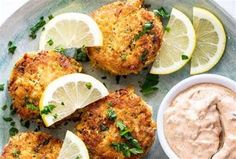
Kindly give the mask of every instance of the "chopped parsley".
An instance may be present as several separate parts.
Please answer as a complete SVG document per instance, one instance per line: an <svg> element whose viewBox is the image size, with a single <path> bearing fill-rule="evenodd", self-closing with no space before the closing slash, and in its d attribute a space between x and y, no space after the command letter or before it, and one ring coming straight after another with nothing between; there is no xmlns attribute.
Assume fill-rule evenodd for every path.
<svg viewBox="0 0 236 159"><path fill-rule="evenodd" d="M13 127L12 126L9 130L9 134L10 136L14 136L15 135L19 132L17 128Z"/></svg>
<svg viewBox="0 0 236 159"><path fill-rule="evenodd" d="M53 115L54 119L57 119L58 115L59 114L55 114Z"/></svg>
<svg viewBox="0 0 236 159"><path fill-rule="evenodd" d="M161 16L163 18L169 18L170 16L170 14L164 9L166 8L161 7L161 8L154 10L153 11L156 16Z"/></svg>
<svg viewBox="0 0 236 159"><path fill-rule="evenodd" d="M145 23L141 32L140 32L134 36L134 40L136 41L141 38L141 36L145 35L145 34L150 32L154 26L152 22L149 22Z"/></svg>
<svg viewBox="0 0 236 159"><path fill-rule="evenodd" d="M12 54L14 54L17 47L14 45L12 41L9 41L8 44L8 52Z"/></svg>
<svg viewBox="0 0 236 159"><path fill-rule="evenodd" d="M147 61L148 50L144 50L144 51L140 57L140 61L144 63L145 63L146 59Z"/></svg>
<svg viewBox="0 0 236 159"><path fill-rule="evenodd" d="M171 29L169 28L171 27L165 27L165 31L169 33Z"/></svg>
<svg viewBox="0 0 236 159"><path fill-rule="evenodd" d="M10 117L2 117L5 122L11 122L13 119Z"/></svg>
<svg viewBox="0 0 236 159"><path fill-rule="evenodd" d="M29 36L33 39L35 39L37 37L36 33L46 24L46 20L45 22L43 15L42 18L41 16L39 20L34 26L33 25L30 29L31 32Z"/></svg>
<svg viewBox="0 0 236 159"><path fill-rule="evenodd" d="M19 157L21 153L21 151L19 150L14 149L12 152L13 157L18 158L19 158Z"/></svg>
<svg viewBox="0 0 236 159"><path fill-rule="evenodd" d="M46 115L52 112L56 107L55 105L49 104L51 105L44 106L44 108L41 112L41 114L45 114Z"/></svg>
<svg viewBox="0 0 236 159"><path fill-rule="evenodd" d="M49 15L48 18L50 20L54 18L54 16L53 15Z"/></svg>
<svg viewBox="0 0 236 159"><path fill-rule="evenodd" d="M4 84L0 84L0 91L4 91Z"/></svg>
<svg viewBox="0 0 236 159"><path fill-rule="evenodd" d="M13 121L9 124L14 127L15 125L15 121Z"/></svg>
<svg viewBox="0 0 236 159"><path fill-rule="evenodd" d="M48 45L51 46L54 44L53 40L51 39L50 38L47 42Z"/></svg>
<svg viewBox="0 0 236 159"><path fill-rule="evenodd" d="M92 83L90 82L88 82L85 84L88 89L91 89L92 87Z"/></svg>
<svg viewBox="0 0 236 159"><path fill-rule="evenodd" d="M64 106L66 104L64 102L60 102L62 103L60 104Z"/></svg>
<svg viewBox="0 0 236 159"><path fill-rule="evenodd" d="M107 76L102 76L101 79L105 80L106 78L107 80Z"/></svg>
<svg viewBox="0 0 236 159"><path fill-rule="evenodd" d="M62 54L65 54L65 48L61 47L57 47L53 50Z"/></svg>
<svg viewBox="0 0 236 159"><path fill-rule="evenodd" d="M151 74L147 74L146 78L144 82L140 87L141 87L141 91L143 95L148 95L153 93L158 90L157 86L156 86L159 82L159 76L157 75Z"/></svg>
<svg viewBox="0 0 236 159"><path fill-rule="evenodd" d="M7 105L6 104L2 106L2 109L3 111L7 109Z"/></svg>
<svg viewBox="0 0 236 159"><path fill-rule="evenodd" d="M125 157L131 157L129 156L138 154L143 153L143 149L142 148L136 139L132 136L130 131L125 124L121 121L117 121L116 124L117 128L118 127L120 134L121 137L126 139L127 141L128 142L114 143L114 141L111 145L116 151L121 152L122 152Z"/></svg>
<svg viewBox="0 0 236 159"><path fill-rule="evenodd" d="M182 56L182 60L188 60L190 58L186 55L182 55L181 58Z"/></svg>
<svg viewBox="0 0 236 159"><path fill-rule="evenodd" d="M81 159L81 157L79 156L77 156L76 159Z"/></svg>
<svg viewBox="0 0 236 159"><path fill-rule="evenodd" d="M39 110L38 107L31 103L27 103L29 104L26 104L26 108L31 110L34 111Z"/></svg>
<svg viewBox="0 0 236 159"><path fill-rule="evenodd" d="M107 102L107 105L111 107L113 106L113 103L111 102Z"/></svg>
<svg viewBox="0 0 236 159"><path fill-rule="evenodd" d="M105 131L109 129L105 124L101 124L99 125L100 131Z"/></svg>
<svg viewBox="0 0 236 159"><path fill-rule="evenodd" d="M107 110L107 115L108 119L113 120L114 121L117 117L117 116L116 112L112 109L111 108Z"/></svg>
<svg viewBox="0 0 236 159"><path fill-rule="evenodd" d="M88 52L86 47L84 46L82 46L79 50L78 48L74 56L74 57L77 61L84 62L88 62L89 60L89 59L87 55L87 51Z"/></svg>
<svg viewBox="0 0 236 159"><path fill-rule="evenodd" d="M24 128L29 128L30 126L30 121L28 120L24 121L22 118L20 121L21 126L26 127Z"/></svg>

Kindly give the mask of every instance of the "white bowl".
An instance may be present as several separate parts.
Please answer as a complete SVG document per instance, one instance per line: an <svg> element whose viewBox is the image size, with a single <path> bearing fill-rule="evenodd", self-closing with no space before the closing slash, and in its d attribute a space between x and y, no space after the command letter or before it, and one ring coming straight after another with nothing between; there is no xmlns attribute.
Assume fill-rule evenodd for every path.
<svg viewBox="0 0 236 159"><path fill-rule="evenodd" d="M162 101L162 102L159 109L157 118L158 126L158 137L161 145L163 149L167 156L171 159L179 159L172 149L170 147L166 139L164 131L163 122L163 118L165 110L169 107L174 98L181 92L194 85L202 83L213 83L222 85L236 92L236 82L230 79L223 76L211 74L203 74L201 75L196 75L183 80L174 86L167 94Z"/></svg>

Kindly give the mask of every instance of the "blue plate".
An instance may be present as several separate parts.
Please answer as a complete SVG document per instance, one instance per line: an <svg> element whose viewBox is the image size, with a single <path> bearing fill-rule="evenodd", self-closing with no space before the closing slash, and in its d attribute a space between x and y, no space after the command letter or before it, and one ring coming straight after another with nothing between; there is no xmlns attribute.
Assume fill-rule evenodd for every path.
<svg viewBox="0 0 236 159"><path fill-rule="evenodd" d="M89 13L104 4L111 2L110 0L39 0L31 0L11 16L0 28L0 83L5 83L6 86L11 71L15 63L24 53L38 49L38 38L35 40L31 40L28 36L30 32L29 30L31 26L35 24L42 15L46 17L51 14L56 15L61 13L74 11L76 12ZM223 75L236 81L236 63L235 65L236 57L236 23L232 17L225 11L211 0L147 0L146 3L151 5L151 10L162 6L166 7L169 11L174 7L182 11L191 18L192 16L192 7L195 6L205 8L209 10L217 16L223 22L227 35L227 44L225 53L221 61L209 72L212 73ZM155 121L156 119L156 115L160 104L163 98L170 88L174 86L175 84L189 76L189 65L177 72L170 75L162 76L160 77L159 90L157 93L147 97L143 97L153 108ZM148 70L142 72L140 75L131 75L128 79L121 78L120 85L116 84L115 77L107 75L108 79L104 80L100 78L107 74L99 70L93 70L88 64L84 64L85 72L97 78L106 84L110 91L117 89L126 87L128 85L133 85L137 94L141 95L139 91L138 81L143 81ZM0 152L9 139L9 132L10 124L2 120L2 116L8 114L10 110L2 111L0 108ZM155 159L165 159L167 158L162 149L156 137L155 143L146 158ZM73 127L74 123L71 123L66 126L62 126L59 128L51 130L45 129L41 130L49 132L59 137L64 138L66 129L69 129L73 131ZM10 100L5 86L5 91L0 93L0 107L6 103L10 106ZM14 55L8 54L7 45L10 40L14 41L17 45L17 49ZM35 127L32 123L30 129L26 129L20 125L19 119L15 114L14 119L16 122L16 127L21 131L34 130Z"/></svg>

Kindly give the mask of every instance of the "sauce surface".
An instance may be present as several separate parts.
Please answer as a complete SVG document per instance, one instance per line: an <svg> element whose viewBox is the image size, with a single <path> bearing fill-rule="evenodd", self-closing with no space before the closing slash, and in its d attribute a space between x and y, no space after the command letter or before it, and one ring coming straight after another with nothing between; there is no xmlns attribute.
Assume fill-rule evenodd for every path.
<svg viewBox="0 0 236 159"><path fill-rule="evenodd" d="M178 94L172 102L170 106L166 111L164 115L164 127L165 135L169 144L172 149L180 159L228 159L236 159L236 93L229 89L217 84L198 84Z"/></svg>

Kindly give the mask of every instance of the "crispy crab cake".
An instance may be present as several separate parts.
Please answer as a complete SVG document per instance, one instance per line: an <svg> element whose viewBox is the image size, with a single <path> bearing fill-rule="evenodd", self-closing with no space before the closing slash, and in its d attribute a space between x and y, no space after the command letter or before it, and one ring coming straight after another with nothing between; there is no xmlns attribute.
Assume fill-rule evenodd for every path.
<svg viewBox="0 0 236 159"><path fill-rule="evenodd" d="M122 75L135 74L139 73L142 69L150 64L154 61L161 44L163 35L163 27L159 17L155 16L153 12L145 10L144 8L141 8L143 1L141 0L129 0L127 1L119 1L103 6L94 12L93 11L92 16L99 26L103 34L103 46L97 47L88 48L88 55L90 58L93 65L101 68L115 75ZM151 27L149 31L144 32L145 26L150 27L151 24Z"/></svg>
<svg viewBox="0 0 236 159"><path fill-rule="evenodd" d="M152 112L149 106L140 97L136 95L132 89L123 89L112 93L106 97L88 106L82 110L81 118L76 127L76 131L78 136L84 141L89 151L91 157L97 159L103 158L110 159L116 159L129 158L138 159L145 155L153 144L155 138L156 126L155 122L152 118ZM118 122L122 122L127 128L128 132L133 138L137 140L141 147L143 152L139 154L124 154L124 151L116 150L113 144L125 143L129 144L130 141L123 137L121 137L120 129L116 126Z"/></svg>
<svg viewBox="0 0 236 159"><path fill-rule="evenodd" d="M11 75L8 87L9 93L12 99L13 105L17 112L23 119L27 119L36 118L39 116L39 111L38 107L41 95L49 83L59 77L68 74L79 72L81 72L82 68L81 64L75 60L59 53L52 51L42 51L36 54L26 54L16 63Z"/></svg>
<svg viewBox="0 0 236 159"><path fill-rule="evenodd" d="M58 157L62 144L61 140L58 139L46 133L42 132L23 132L25 133L20 133L10 138L9 143L5 146L1 155L2 159L33 159L31 158L38 159L47 159L45 158L51 159L55 159Z"/></svg>

